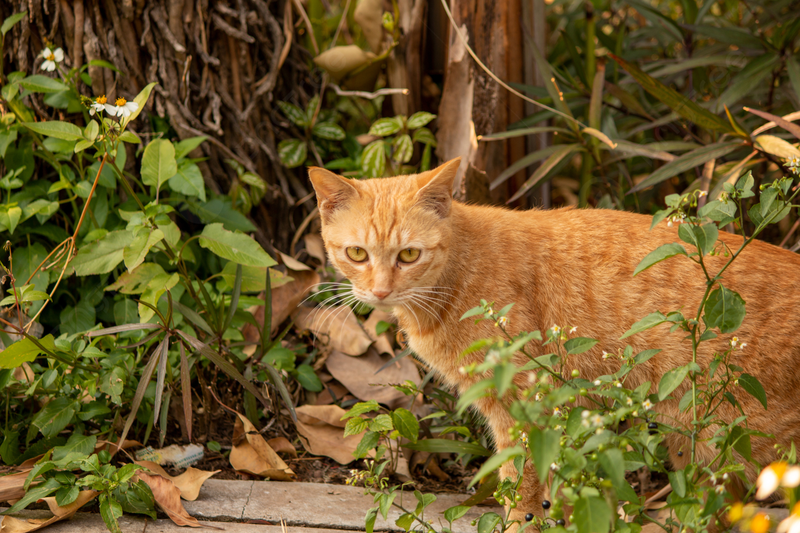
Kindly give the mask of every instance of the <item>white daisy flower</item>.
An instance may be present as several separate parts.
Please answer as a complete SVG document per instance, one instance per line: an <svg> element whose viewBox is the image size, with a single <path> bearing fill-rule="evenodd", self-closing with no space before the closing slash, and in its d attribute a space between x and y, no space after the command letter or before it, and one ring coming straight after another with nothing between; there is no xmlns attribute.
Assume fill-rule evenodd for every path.
<svg viewBox="0 0 800 533"><path fill-rule="evenodd" d="M783 462L777 462L771 464L762 470L756 482L758 489L756 495L756 499L762 500L768 497L779 487L794 488L800 485L800 466L790 466Z"/></svg>
<svg viewBox="0 0 800 533"><path fill-rule="evenodd" d="M699 193L699 197L702 197L707 196L708 192L704 190L701 190Z"/></svg>
<svg viewBox="0 0 800 533"><path fill-rule="evenodd" d="M499 318L496 324L496 326L506 326L508 322L508 318L505 316L503 316Z"/></svg>
<svg viewBox="0 0 800 533"><path fill-rule="evenodd" d="M628 406L632 406L633 405L633 401L630 397L626 399L626 403Z"/></svg>
<svg viewBox="0 0 800 533"><path fill-rule="evenodd" d="M747 343L741 343L740 348L740 350L744 350L747 345Z"/></svg>
<svg viewBox="0 0 800 533"><path fill-rule="evenodd" d="M577 330L578 329L577 326L575 326L571 328L569 332L570 334L574 334Z"/></svg>
<svg viewBox="0 0 800 533"><path fill-rule="evenodd" d="M50 47L46 47L40 54L45 60L40 67L42 70L50 72L55 71L58 63L64 62L64 53L62 48L57 48L53 51Z"/></svg>
<svg viewBox="0 0 800 533"><path fill-rule="evenodd" d="M553 335L558 335L561 331L561 327L557 325L554 325L551 329Z"/></svg>
<svg viewBox="0 0 800 533"><path fill-rule="evenodd" d="M93 116L97 112L101 112L105 110L106 102L107 104L107 99L105 95L96 98L94 102L90 105L89 113Z"/></svg>
<svg viewBox="0 0 800 533"><path fill-rule="evenodd" d="M738 337L734 336L730 341L731 347L735 348L736 347L739 340Z"/></svg>
<svg viewBox="0 0 800 533"><path fill-rule="evenodd" d="M646 410L650 410L653 406L652 402L648 399L645 399L642 403L642 407Z"/></svg>
<svg viewBox="0 0 800 533"><path fill-rule="evenodd" d="M109 104L105 104L105 110L112 116L116 116L126 118L130 116L134 112L138 110L139 104L132 101L128 102L125 98L118 98L113 106Z"/></svg>
<svg viewBox="0 0 800 533"><path fill-rule="evenodd" d="M602 382L598 379L593 382L594 386L600 386Z"/></svg>

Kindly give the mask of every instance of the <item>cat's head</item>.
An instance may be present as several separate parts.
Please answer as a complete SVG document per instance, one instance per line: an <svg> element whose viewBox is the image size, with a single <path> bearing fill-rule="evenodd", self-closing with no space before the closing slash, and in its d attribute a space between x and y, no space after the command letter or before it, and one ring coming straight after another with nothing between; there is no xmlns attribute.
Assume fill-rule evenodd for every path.
<svg viewBox="0 0 800 533"><path fill-rule="evenodd" d="M353 283L353 293L356 298L370 305L385 309L407 304L435 286L447 261L450 249L452 232L450 220L453 182L461 160L455 159L433 170L414 175L407 175L390 178L364 180L348 179L321 168L310 168L309 175L316 192L322 223L322 237L330 259L334 266Z"/></svg>

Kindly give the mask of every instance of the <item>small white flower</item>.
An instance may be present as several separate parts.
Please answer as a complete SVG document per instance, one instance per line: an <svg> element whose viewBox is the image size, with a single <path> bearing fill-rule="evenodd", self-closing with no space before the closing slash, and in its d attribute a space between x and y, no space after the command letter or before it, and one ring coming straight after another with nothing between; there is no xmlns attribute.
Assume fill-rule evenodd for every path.
<svg viewBox="0 0 800 533"><path fill-rule="evenodd" d="M725 490L725 486L722 484L721 484L715 487L716 494L722 494Z"/></svg>
<svg viewBox="0 0 800 533"><path fill-rule="evenodd" d="M40 68L43 70L50 72L56 70L57 64L62 62L64 59L64 53L62 48L57 48L52 51L50 47L46 47L39 55L45 59Z"/></svg>
<svg viewBox="0 0 800 533"><path fill-rule="evenodd" d="M642 403L642 407L646 410L650 410L653 406L652 402L648 399L645 399Z"/></svg>
<svg viewBox="0 0 800 533"><path fill-rule="evenodd" d="M667 221L667 225L668 227L672 227L673 226L673 222L672 218L669 218Z"/></svg>
<svg viewBox="0 0 800 533"><path fill-rule="evenodd" d="M555 472L559 470L560 468L560 466L556 463L552 463L550 469Z"/></svg>
<svg viewBox="0 0 800 533"><path fill-rule="evenodd" d="M577 330L578 329L577 326L575 326L571 328L569 332L571 334L575 333Z"/></svg>
<svg viewBox="0 0 800 533"><path fill-rule="evenodd" d="M533 384L536 382L537 378L536 374L534 372L530 372L528 375L527 380L529 384Z"/></svg>
<svg viewBox="0 0 800 533"><path fill-rule="evenodd" d="M729 475L728 473L724 473L722 477L724 481L727 481L729 479Z"/></svg>
<svg viewBox="0 0 800 533"><path fill-rule="evenodd" d="M581 416L583 419L587 419L591 414L591 412L587 410L585 410L581 412Z"/></svg>
<svg viewBox="0 0 800 533"><path fill-rule="evenodd" d="M701 197L707 196L707 191L703 190L702 189L699 193L699 197L703 198Z"/></svg>
<svg viewBox="0 0 800 533"><path fill-rule="evenodd" d="M602 359L607 359L611 356L610 355L607 351L603 350L602 355Z"/></svg>
<svg viewBox="0 0 800 533"><path fill-rule="evenodd" d="M559 407L555 407L553 410L553 416L559 417L562 416L562 412L560 408Z"/></svg>
<svg viewBox="0 0 800 533"><path fill-rule="evenodd" d="M535 396L535 400L537 401L541 401L542 400L544 396L543 393L539 392L537 392Z"/></svg>
<svg viewBox="0 0 800 533"><path fill-rule="evenodd" d="M622 384L618 381L616 381L614 385L618 388L622 388Z"/></svg>
<svg viewBox="0 0 800 533"><path fill-rule="evenodd" d="M739 340L738 337L734 336L730 341L731 347L735 348L736 347Z"/></svg>
<svg viewBox="0 0 800 533"><path fill-rule="evenodd" d="M633 401L630 397L626 399L626 403L628 406L632 406L633 405Z"/></svg>
<svg viewBox="0 0 800 533"><path fill-rule="evenodd" d="M561 331L561 327L557 325L554 325L551 329L553 335L558 335Z"/></svg>
<svg viewBox="0 0 800 533"><path fill-rule="evenodd" d="M133 101L128 102L125 98L118 98L113 106L109 104L105 104L105 110L112 116L116 116L126 118L130 116L134 112L138 110L139 104Z"/></svg>
<svg viewBox="0 0 800 533"><path fill-rule="evenodd" d="M503 316L499 318L496 323L496 326L506 326L508 322L508 318L505 316Z"/></svg>
<svg viewBox="0 0 800 533"><path fill-rule="evenodd" d="M458 370L460 374L465 375L467 372L466 368L464 366L460 366Z"/></svg>
<svg viewBox="0 0 800 533"><path fill-rule="evenodd" d="M105 106L107 102L107 99L105 95L96 98L94 102L90 105L89 113L93 116L97 112L101 112L105 110Z"/></svg>
<svg viewBox="0 0 800 533"><path fill-rule="evenodd" d="M740 348L740 350L744 350L747 345L747 343L741 343Z"/></svg>
<svg viewBox="0 0 800 533"><path fill-rule="evenodd" d="M520 440L523 444L527 445L528 443L528 438L527 433L523 432L520 435Z"/></svg>
<svg viewBox="0 0 800 533"><path fill-rule="evenodd" d="M591 417L591 422L593 426L602 426L603 424L603 417L599 414L595 414L595 415Z"/></svg>

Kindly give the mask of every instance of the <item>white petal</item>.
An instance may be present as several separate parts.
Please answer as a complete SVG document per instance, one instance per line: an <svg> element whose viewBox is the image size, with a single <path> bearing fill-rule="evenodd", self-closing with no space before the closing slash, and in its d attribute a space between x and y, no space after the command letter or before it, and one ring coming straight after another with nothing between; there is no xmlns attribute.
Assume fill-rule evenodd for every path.
<svg viewBox="0 0 800 533"><path fill-rule="evenodd" d="M46 71L51 72L55 70L56 66L55 62L48 60L47 60L42 63L41 68L42 70Z"/></svg>
<svg viewBox="0 0 800 533"><path fill-rule="evenodd" d="M52 52L50 48L48 47L47 47L40 53L40 57L44 57L45 58L51 55Z"/></svg>
<svg viewBox="0 0 800 533"><path fill-rule="evenodd" d="M89 110L90 116L94 116L96 112L96 109L93 105Z"/></svg>
<svg viewBox="0 0 800 533"><path fill-rule="evenodd" d="M104 107L107 113L112 116L117 116L118 111L118 107L107 103L108 104L104 104Z"/></svg>
<svg viewBox="0 0 800 533"><path fill-rule="evenodd" d="M800 466L795 466L788 468L781 481L781 485L784 487L794 488L800 485Z"/></svg>
<svg viewBox="0 0 800 533"><path fill-rule="evenodd" d="M789 524L790 526L788 532L789 533L800 533L800 519L796 516L792 516L788 517L795 519Z"/></svg>
<svg viewBox="0 0 800 533"><path fill-rule="evenodd" d="M756 499L763 500L772 494L778 487L780 481L775 472L771 467L767 467L762 471L757 480L758 490L756 494Z"/></svg>
<svg viewBox="0 0 800 533"><path fill-rule="evenodd" d="M53 52L55 57L55 61L58 62L62 62L64 59L64 54L63 49L59 47Z"/></svg>
<svg viewBox="0 0 800 533"><path fill-rule="evenodd" d="M119 109L118 115L123 117L125 118L129 117L132 113L132 111L128 108L127 104L123 106L121 106L117 109Z"/></svg>

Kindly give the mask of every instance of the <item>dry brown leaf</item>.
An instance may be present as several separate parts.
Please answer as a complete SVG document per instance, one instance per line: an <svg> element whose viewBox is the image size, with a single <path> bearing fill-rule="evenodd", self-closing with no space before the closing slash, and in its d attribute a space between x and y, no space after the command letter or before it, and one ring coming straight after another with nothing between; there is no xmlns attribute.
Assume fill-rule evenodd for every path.
<svg viewBox="0 0 800 533"><path fill-rule="evenodd" d="M288 275L292 277L293 281L272 290L272 314L271 331L274 336L280 325L297 307L306 296L311 288L320 282L320 277L316 272L308 271L297 271L289 270ZM256 343L259 339L259 332L251 324L247 324L242 331L245 340L251 343ZM263 324L264 318L264 306L255 306L249 309L258 324ZM263 299L265 294L261 293L258 298Z"/></svg>
<svg viewBox="0 0 800 533"><path fill-rule="evenodd" d="M391 360L390 356L378 354L376 350L371 347L364 356L357 358L350 357L334 350L329 354L326 364L329 372L356 397L364 401L375 400L393 409L408 402L408 397L388 385L400 383L409 380L419 385L421 382L418 370L411 356L407 356L390 364L378 373L378 370Z"/></svg>
<svg viewBox="0 0 800 533"><path fill-rule="evenodd" d="M338 307L321 307L313 308L299 307L292 315L298 328L311 330L323 343L327 343L331 348L352 356L359 356L365 353L372 343L372 339L366 333L351 310Z"/></svg>
<svg viewBox="0 0 800 533"><path fill-rule="evenodd" d="M373 52L378 53L382 52L383 30L382 20L383 14L383 0L359 0L357 5L353 14L354 21L361 27L364 36Z"/></svg>
<svg viewBox="0 0 800 533"><path fill-rule="evenodd" d="M328 72L333 80L337 82L348 73L365 66L375 57L375 54L366 52L356 45L347 45L345 46L336 46L323 52L314 58L314 62L320 67Z"/></svg>
<svg viewBox="0 0 800 533"><path fill-rule="evenodd" d="M30 470L28 469L24 471L0 477L0 502L11 500L19 500L25 493L24 484Z"/></svg>
<svg viewBox="0 0 800 533"><path fill-rule="evenodd" d="M172 481L180 490L181 498L188 501L193 501L197 499L200 489L205 481L220 471L203 471L189 466L184 472L177 476L171 476L159 465L151 461L133 461L138 465L143 466L155 473Z"/></svg>
<svg viewBox="0 0 800 533"><path fill-rule="evenodd" d="M312 454L330 457L341 464L347 464L355 460L353 454L361 439L362 435L351 435L346 438L343 437L343 431L346 421L339 420L347 411L335 405L304 405L296 408L298 422L296 426L299 433L304 438L300 439L305 449Z"/></svg>
<svg viewBox="0 0 800 533"><path fill-rule="evenodd" d="M372 312L367 320L363 323L363 327L366 332L375 343L375 347L379 353L385 353L393 355L392 345L388 335L384 331L381 335L377 335L377 326L379 322L395 323L396 321L391 315L375 308Z"/></svg>
<svg viewBox="0 0 800 533"><path fill-rule="evenodd" d="M140 479L146 483L150 488L156 503L170 518L175 524L180 526L203 527L194 517L190 516L181 503L181 494L179 489L171 480L159 475L152 475L138 470L133 479Z"/></svg>
<svg viewBox="0 0 800 533"><path fill-rule="evenodd" d="M76 499L72 504L62 507L58 506L54 497L42 498L48 505L54 516L47 519L20 519L10 516L4 516L0 524L0 530L3 533L27 533L38 530L58 521L71 517L84 505L95 498L98 493L96 491L89 490L85 491L81 491Z"/></svg>
<svg viewBox="0 0 800 533"><path fill-rule="evenodd" d="M349 397L355 399L344 386L333 380L331 383L325 383L323 391L318 394L315 404L318 405L326 405L334 403L340 403Z"/></svg>
<svg viewBox="0 0 800 533"><path fill-rule="evenodd" d="M312 269L307 265L297 260L291 256L278 251L279 254L283 263L288 269L296 271L311 271Z"/></svg>
<svg viewBox="0 0 800 533"><path fill-rule="evenodd" d="M237 412L237 418L234 426L233 441L233 446L230 456L230 463L235 470L244 472L268 478L272 480L290 481L294 478L295 474L288 466L275 452L247 418Z"/></svg>
<svg viewBox="0 0 800 533"><path fill-rule="evenodd" d="M276 437L267 441L268 445L277 453L286 453L294 457L297 457L297 451L294 446L290 443L288 439L284 437Z"/></svg>
<svg viewBox="0 0 800 533"><path fill-rule="evenodd" d="M306 250L311 257L318 259L323 267L326 265L326 255L322 238L319 233L309 233L304 236L304 241Z"/></svg>

